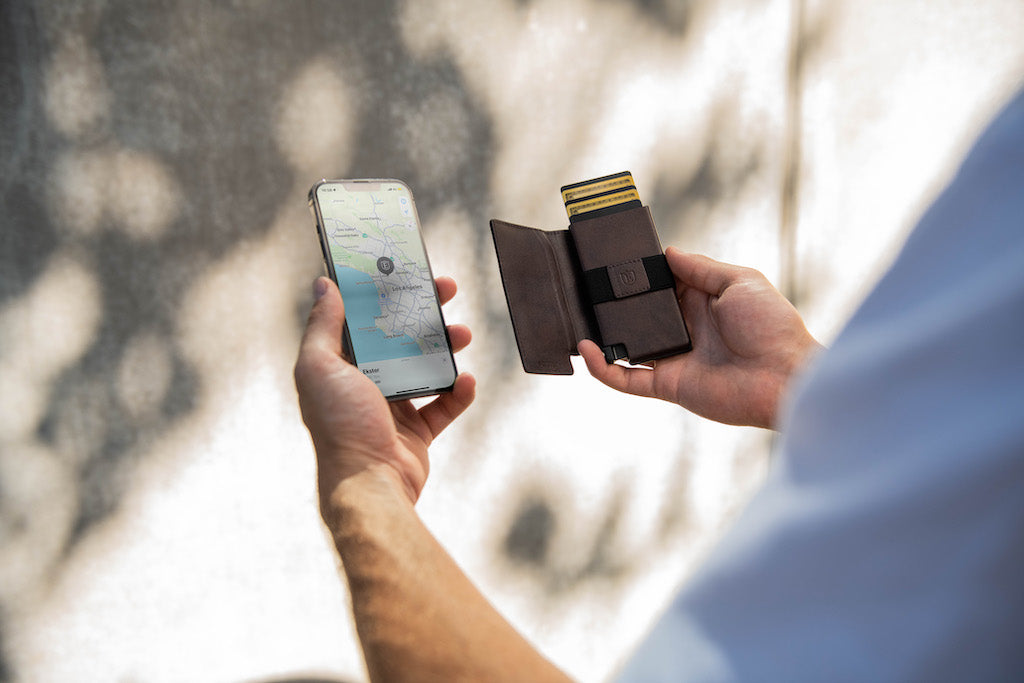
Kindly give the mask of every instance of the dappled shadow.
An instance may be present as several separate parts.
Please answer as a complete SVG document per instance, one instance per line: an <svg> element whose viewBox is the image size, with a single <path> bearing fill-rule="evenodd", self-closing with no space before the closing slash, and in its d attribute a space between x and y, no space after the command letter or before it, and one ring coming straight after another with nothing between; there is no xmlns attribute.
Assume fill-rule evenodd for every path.
<svg viewBox="0 0 1024 683"><path fill-rule="evenodd" d="M552 598L564 595L586 582L612 582L635 570L651 556L652 547L636 553L623 553L621 547L620 519L629 503L629 491L620 486L612 495L597 520L570 509L557 516L554 501L546 500L543 493L527 489L521 502L513 517L503 544L503 549L510 563L537 576L544 591ZM570 558L557 558L551 547L557 543L574 548ZM672 519L672 531L679 532L685 528L685 517L680 515ZM580 531L589 539L584 541L575 536Z"/></svg>
<svg viewBox="0 0 1024 683"><path fill-rule="evenodd" d="M316 21L333 10L329 3L298 8L272 5L241 12L218 7L188 8L169 2L142 9L126 2L76 6L16 3L3 13L10 54L4 91L16 94L4 119L19 122L5 148L16 148L14 173L5 176L5 206L12 231L5 229L0 302L22 295L57 252L69 251L94 279L101 312L85 353L53 379L50 402L35 433L40 443L73 456L81 504L68 541L71 545L114 508L123 493L119 472L180 417L194 410L201 380L174 343L180 308L191 284L225 254L266 234L281 204L302 200L292 194L292 171L281 155L272 131L282 84L325 46L339 45L361 58L367 82L358 136L375 142L359 146L349 166L363 173L408 177L426 215L454 196L481 222L486 202L487 125L465 95L450 64L418 64L402 53L399 43L381 41L379 32L393 33L394 9L387 3L366 4L359 18L346 10L346 22ZM416 147L393 133L409 113L431 106L439 90L450 97L444 104L461 111L465 151L446 179L430 175L430 158L418 165L410 158ZM47 42L16 38L33 28L51 43L74 42L70 59L95 59L101 71L90 85L102 90L67 94L65 106L82 105L75 97L107 100L105 109L70 133L58 123L46 125L55 79L52 54L35 48ZM173 218L154 235L137 235L129 213L123 226L119 202L147 189L137 175L117 175L118 149L144 156L163 167L175 195ZM139 364L161 363L163 377L143 416L117 384L141 338L148 343ZM406 128L429 127L432 112L426 111ZM112 184L109 195L97 200L97 184ZM340 164L323 172L342 175L347 169ZM360 29L363 24L380 25L378 34ZM262 50L253 52L253 36L261 36ZM267 27L284 25L291 31L267 31Z"/></svg>

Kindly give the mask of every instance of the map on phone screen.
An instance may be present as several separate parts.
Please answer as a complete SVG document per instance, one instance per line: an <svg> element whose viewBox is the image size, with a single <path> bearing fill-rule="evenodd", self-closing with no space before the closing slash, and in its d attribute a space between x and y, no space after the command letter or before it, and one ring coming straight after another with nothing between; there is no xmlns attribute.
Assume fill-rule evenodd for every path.
<svg viewBox="0 0 1024 683"><path fill-rule="evenodd" d="M320 202L325 232L339 287L345 302L346 318L353 348L361 368L367 363L438 353L449 354L444 328L418 223L408 188L397 181L373 184L321 186Z"/></svg>

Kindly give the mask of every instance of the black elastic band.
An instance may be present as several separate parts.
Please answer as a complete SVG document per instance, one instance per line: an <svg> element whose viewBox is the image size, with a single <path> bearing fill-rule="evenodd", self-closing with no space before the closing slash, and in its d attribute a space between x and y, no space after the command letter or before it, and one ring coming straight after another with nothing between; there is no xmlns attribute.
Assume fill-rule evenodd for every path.
<svg viewBox="0 0 1024 683"><path fill-rule="evenodd" d="M583 273L585 287L592 305L614 300L618 298L614 292L608 267L601 267L588 270ZM635 294L674 287L675 281L664 254L659 254L642 258L641 260L651 287Z"/></svg>

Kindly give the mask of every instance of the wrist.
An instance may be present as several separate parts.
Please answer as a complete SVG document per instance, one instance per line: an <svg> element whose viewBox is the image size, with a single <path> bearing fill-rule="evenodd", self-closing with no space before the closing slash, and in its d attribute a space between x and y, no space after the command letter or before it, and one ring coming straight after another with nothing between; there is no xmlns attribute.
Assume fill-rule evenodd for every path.
<svg viewBox="0 0 1024 683"><path fill-rule="evenodd" d="M775 398L772 404L768 422L763 426L773 430L778 430L778 422L782 406L796 379L808 366L815 355L825 347L808 335L806 342L795 352L791 356L784 370L781 374L778 381L778 387Z"/></svg>
<svg viewBox="0 0 1024 683"><path fill-rule="evenodd" d="M378 510L396 510L413 507L415 492L393 466L381 462L367 465L347 476L326 476L322 469L319 476L321 516L337 542L340 535L351 529L350 522L356 522L368 514L373 515Z"/></svg>

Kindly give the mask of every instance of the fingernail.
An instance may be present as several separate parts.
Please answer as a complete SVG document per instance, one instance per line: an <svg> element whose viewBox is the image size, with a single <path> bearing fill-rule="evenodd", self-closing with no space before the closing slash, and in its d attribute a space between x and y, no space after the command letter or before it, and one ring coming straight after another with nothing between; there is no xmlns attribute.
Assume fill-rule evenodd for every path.
<svg viewBox="0 0 1024 683"><path fill-rule="evenodd" d="M322 277L318 277L314 282L313 287L314 298L318 300L328 291L328 283L326 279Z"/></svg>

